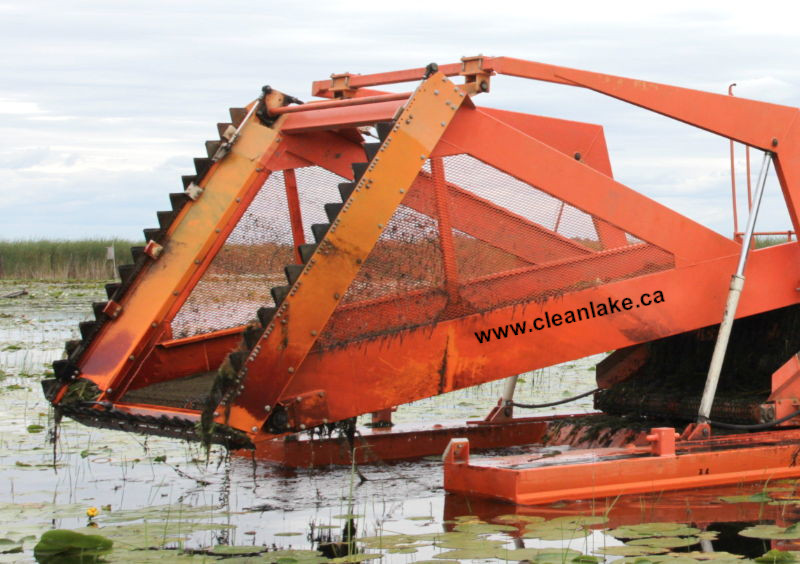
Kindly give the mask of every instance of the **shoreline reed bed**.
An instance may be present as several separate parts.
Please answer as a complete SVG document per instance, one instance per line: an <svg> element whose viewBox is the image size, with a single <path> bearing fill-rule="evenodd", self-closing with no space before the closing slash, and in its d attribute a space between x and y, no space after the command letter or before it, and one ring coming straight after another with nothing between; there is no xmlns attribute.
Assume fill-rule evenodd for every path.
<svg viewBox="0 0 800 564"><path fill-rule="evenodd" d="M131 246L141 245L145 243L120 239L98 239L75 240L12 240L0 241L0 279L31 280L103 280L116 278L117 274L114 270L114 262L108 258L108 248L113 246L117 264L123 264L132 262L130 251Z"/></svg>

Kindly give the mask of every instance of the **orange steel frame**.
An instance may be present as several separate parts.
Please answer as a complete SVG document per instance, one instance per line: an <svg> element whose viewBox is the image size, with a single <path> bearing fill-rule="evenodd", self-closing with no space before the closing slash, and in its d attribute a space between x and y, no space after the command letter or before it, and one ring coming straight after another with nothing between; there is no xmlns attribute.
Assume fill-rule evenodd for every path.
<svg viewBox="0 0 800 564"><path fill-rule="evenodd" d="M444 486L447 491L503 500L522 505L538 505L563 500L588 500L618 495L644 493L766 481L800 476L797 459L800 454L800 430L785 430L737 435L694 441L676 441L677 435L673 428L655 429L648 438L653 444L645 447L600 448L570 451L566 454L547 459L547 464L536 465L532 456L516 456L470 463L468 439L453 439L444 453ZM672 437L670 445L663 445L665 435Z"/></svg>
<svg viewBox="0 0 800 564"><path fill-rule="evenodd" d="M185 206L168 231L161 256L147 264L122 299L120 314L104 326L78 361L79 374L103 390L99 400L133 413L165 413L196 421L198 411L124 403L125 391L218 367L239 342L242 327L183 339L172 339L170 323L272 171L283 171L295 245L305 242L293 169L314 164L352 180L349 164L365 158L356 127L394 120L391 132L244 364L240 394L216 410L216 422L241 430L255 443L272 437L265 424L276 405L288 408L290 433L604 351L622 348L719 323L731 273L735 270L740 245L613 180L601 126L474 106L472 98L488 89L491 75L502 74L590 89L771 153L795 232L800 226L800 122L796 108L503 57L477 57L441 67L429 77L424 68L369 75L339 75L313 84L313 93L332 100L270 108L276 121L268 126L253 119L243 124L239 140L202 180L203 196ZM336 308L396 311L407 301L441 298L420 293L393 300L343 305L338 304L399 204L448 220L445 194L476 212L452 226L512 253L529 264L505 276L481 280L499 294L515 297L519 303L327 349L312 348ZM498 229L494 218L510 213L466 191L444 177L440 158L465 153L592 215L604 250L595 252L521 217L513 229ZM800 277L800 248L796 242L752 251L738 318L798 303L797 281ZM474 332L530 319L548 308L563 310L658 290L662 291L669 304L562 326L512 339L478 343ZM577 281L587 272L611 261L632 277L568 292L543 303L524 298L547 286L553 268ZM665 270L637 277L642 265L638 245L627 245L625 232L662 249ZM455 297L452 241L441 240L451 300ZM414 92L388 95L368 88L403 82L420 82ZM791 397L795 372L781 381ZM431 159L431 175L420 170L426 160ZM461 75L466 81L459 86L448 78ZM436 186L431 199L421 185ZM547 249L535 242L549 236Z"/></svg>

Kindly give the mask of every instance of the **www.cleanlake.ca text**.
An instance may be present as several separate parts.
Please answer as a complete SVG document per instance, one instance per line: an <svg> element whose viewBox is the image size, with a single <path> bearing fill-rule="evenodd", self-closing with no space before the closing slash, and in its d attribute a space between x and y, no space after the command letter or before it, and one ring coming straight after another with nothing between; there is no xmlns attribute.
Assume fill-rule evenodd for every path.
<svg viewBox="0 0 800 564"><path fill-rule="evenodd" d="M627 298L621 299L608 298L607 301L596 303L591 300L587 306L552 314L546 311L540 316L530 321L523 321L473 333L480 344L491 341L538 331L586 320L631 310L640 307L646 307L665 302L663 291L657 290L651 293L643 293L636 299Z"/></svg>

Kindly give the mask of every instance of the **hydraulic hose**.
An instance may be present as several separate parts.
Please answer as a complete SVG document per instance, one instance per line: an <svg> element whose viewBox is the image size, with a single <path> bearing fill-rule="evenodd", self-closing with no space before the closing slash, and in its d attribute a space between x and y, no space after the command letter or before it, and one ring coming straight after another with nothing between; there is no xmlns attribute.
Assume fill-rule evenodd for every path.
<svg viewBox="0 0 800 564"><path fill-rule="evenodd" d="M602 388L594 388L596 389L568 398L552 402L540 404L527 404L512 402L511 403L514 407L525 408L529 409L542 408L555 406L571 402L593 394L600 390Z"/></svg>

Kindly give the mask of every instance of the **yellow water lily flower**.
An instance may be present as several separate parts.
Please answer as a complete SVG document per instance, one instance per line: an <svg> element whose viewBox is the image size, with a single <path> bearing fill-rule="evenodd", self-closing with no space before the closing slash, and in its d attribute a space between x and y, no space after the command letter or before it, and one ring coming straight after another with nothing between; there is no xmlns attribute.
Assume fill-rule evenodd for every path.
<svg viewBox="0 0 800 564"><path fill-rule="evenodd" d="M97 507L89 507L86 511L86 515L91 519L99 514L99 511Z"/></svg>

